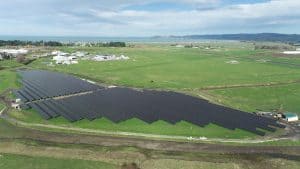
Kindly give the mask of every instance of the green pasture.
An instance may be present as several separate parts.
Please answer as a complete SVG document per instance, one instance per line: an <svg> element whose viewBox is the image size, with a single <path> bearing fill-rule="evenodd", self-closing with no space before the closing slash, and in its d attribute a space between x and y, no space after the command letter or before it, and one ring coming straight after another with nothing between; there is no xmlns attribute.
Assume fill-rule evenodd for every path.
<svg viewBox="0 0 300 169"><path fill-rule="evenodd" d="M204 96L212 101L231 107L250 112L260 109L266 111L280 108L286 111L300 112L299 101L300 88L297 82L300 78L300 58L293 56L277 56L282 51L260 50L254 50L254 46L250 43L228 42L216 43L213 42L209 43L198 43L199 48L180 48L166 44L131 44L127 47L123 48L91 47L64 47L53 49L67 52L86 51L92 54L123 54L131 58L125 61L115 61L99 62L87 60L80 60L79 64L69 65L65 65L47 66L47 63L52 62L51 58L45 58L39 59L24 67L36 69L46 69L71 74L93 80L101 83L140 88L170 90L187 93L196 96ZM160 121L151 124L147 124L137 119L133 119L117 124L115 124L105 119L100 119L90 122L85 120L74 123L70 123L61 118L48 121L44 121L35 113L26 111L18 114L18 118L28 122L47 123L52 124L94 129L116 131L127 131L132 132L171 135L239 138L252 137L251 133L239 130L235 131L228 130L215 125L211 124L203 128L184 122L173 125ZM0 70L0 92L8 88L17 87L16 80L17 76L14 72L7 70ZM227 88L225 87L244 85L264 85L273 83L288 83L285 85L258 87ZM0 65L17 65L12 61L1 61ZM205 90L204 88L223 87L224 89ZM237 61L237 64L227 63L231 61Z"/></svg>
<svg viewBox="0 0 300 169"><path fill-rule="evenodd" d="M161 135L168 135L183 136L190 137L188 136L198 137L221 138L252 138L257 136L252 133L242 130L238 129L234 130L230 130L213 124L210 124L204 127L200 127L184 121L182 121L174 125L163 121L157 121L151 124L146 123L138 119L131 119L123 122L117 123L112 122L109 120L104 118L93 120L94 121L83 120L71 123L65 119L61 117L50 120L46 120L42 119L38 113L32 110L28 111L14 111L10 112L10 116L22 121L29 123L46 124L68 127L74 127L79 128L101 130L105 131L118 132L126 132L141 133Z"/></svg>
<svg viewBox="0 0 300 169"><path fill-rule="evenodd" d="M17 76L16 72L15 72L8 70L0 70L0 93L1 93L5 90L11 88L16 88L18 87L17 80ZM0 62L1 64L1 60Z"/></svg>
<svg viewBox="0 0 300 169"><path fill-rule="evenodd" d="M107 163L94 161L81 160L73 159L68 159L56 158L32 156L19 155L9 154L1 154L0 152L0 168L5 169L64 169L62 168L71 169L115 169L120 168L115 165Z"/></svg>
<svg viewBox="0 0 300 169"><path fill-rule="evenodd" d="M124 61L120 61L100 62L84 60L79 61L79 64L69 65L59 65L52 67L46 65L45 63L50 62L50 59L42 59L32 63L31 66L35 68L54 70L58 71L86 77L96 81L125 86L144 88L153 88L177 90L196 89L206 87L251 84L257 84L275 82L289 81L299 79L300 72L299 68L282 65L278 65L271 63L262 63L258 61L246 59L258 53L264 53L264 51L255 51L251 49L244 48L240 49L227 49L222 48L217 50L196 49L190 48L180 48L164 45L162 46L144 46L121 48L86 48L90 53L111 54L124 54L130 57L130 60ZM233 60L239 61L238 64L225 63Z"/></svg>
<svg viewBox="0 0 300 169"><path fill-rule="evenodd" d="M18 63L14 60L1 60L0 63L0 72L1 70L1 69L8 68L15 68L23 65L19 63Z"/></svg>
<svg viewBox="0 0 300 169"><path fill-rule="evenodd" d="M267 111L272 111L276 110L283 111L288 111L298 113L300 116L300 84L296 83L297 84L282 85L278 86L258 87L236 88L231 89L213 90L209 92L219 102L223 104L234 108L251 112L252 111L262 110Z"/></svg>

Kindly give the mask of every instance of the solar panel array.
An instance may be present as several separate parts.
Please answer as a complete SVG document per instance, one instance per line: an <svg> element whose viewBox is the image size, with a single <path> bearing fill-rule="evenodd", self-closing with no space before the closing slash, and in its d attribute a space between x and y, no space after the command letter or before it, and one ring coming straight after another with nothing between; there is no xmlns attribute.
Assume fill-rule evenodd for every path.
<svg viewBox="0 0 300 169"><path fill-rule="evenodd" d="M48 98L50 98L78 93L87 91L96 90L103 87L93 84L87 82L69 75L53 72L38 70L31 70L29 71L18 71L22 78L20 81L23 85L21 89L14 92L16 96L24 102L28 102Z"/></svg>
<svg viewBox="0 0 300 169"><path fill-rule="evenodd" d="M236 110L211 103L205 100L182 94L173 92L154 91L150 90L139 91L127 88L102 88L102 90L93 90L98 88L93 85L90 88L93 92L82 95L75 96L58 99L54 99L50 98L26 104L27 108L31 107L39 112L42 117L46 119L56 118L57 117L62 116L72 122L84 119L92 120L104 117L116 123L133 118L137 118L146 122L150 123L161 120L174 124L181 121L186 121L199 126L203 127L211 123L233 130L238 128L252 132L263 136L265 133L257 128L275 132L275 127L285 127L279 124L275 120ZM57 82L60 81L67 81L71 78L59 78L59 80L52 79L55 83L56 88L60 86L56 84L66 85L69 82ZM39 81L42 76L33 77L32 75L29 76L23 76L23 81L25 80L30 84L31 80L24 77L29 77L35 81ZM50 85L40 88L45 88L52 86L49 80ZM51 72L44 72L48 75ZM80 84L88 82L82 81ZM36 94L39 95L38 91ZM60 93L56 91L55 93ZM65 93L69 92L61 92Z"/></svg>

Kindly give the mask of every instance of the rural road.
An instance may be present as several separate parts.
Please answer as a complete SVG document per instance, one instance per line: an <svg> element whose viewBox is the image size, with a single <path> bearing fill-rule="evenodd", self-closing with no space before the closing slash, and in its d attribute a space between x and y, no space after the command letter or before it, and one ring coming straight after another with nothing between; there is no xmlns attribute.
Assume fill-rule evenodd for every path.
<svg viewBox="0 0 300 169"><path fill-rule="evenodd" d="M4 141L25 140L43 142L48 143L71 144L89 145L110 146L124 146L135 147L145 149L157 150L162 151L173 151L192 152L215 153L221 153L254 154L287 154L294 155L298 156L300 161L300 146L240 146L228 145L216 144L202 143L182 142L159 140L153 140L147 139L137 138L110 136L102 136L83 134L63 133L46 131L42 131L34 129L25 128L14 126L17 130L22 130L23 134L13 137L4 137L0 138L0 140Z"/></svg>
<svg viewBox="0 0 300 169"><path fill-rule="evenodd" d="M152 134L136 133L128 132L124 132L106 131L102 130L88 129L72 127L68 127L46 124L42 124L28 123L21 121L18 120L7 115L8 108L1 114L0 118L4 119L12 124L26 128L34 128L36 129L41 128L59 130L67 132L84 133L96 135L101 135L99 136L105 135L125 137L143 138L165 140L177 140L185 142L198 141L205 142L226 143L241 143L248 144L270 142L274 141L294 139L296 134L294 130L289 130L289 132L283 136L281 137L272 138L256 139L229 139L211 138L199 137L201 138L192 137L180 136L158 135Z"/></svg>

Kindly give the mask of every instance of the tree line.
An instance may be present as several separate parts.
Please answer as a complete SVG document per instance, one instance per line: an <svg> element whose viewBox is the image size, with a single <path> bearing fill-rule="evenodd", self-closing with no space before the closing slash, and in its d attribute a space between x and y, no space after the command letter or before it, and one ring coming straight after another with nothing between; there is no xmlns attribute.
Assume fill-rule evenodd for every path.
<svg viewBox="0 0 300 169"><path fill-rule="evenodd" d="M29 41L13 40L0 40L0 46L29 46L27 45L34 46L62 46L64 45L60 42L54 41Z"/></svg>
<svg viewBox="0 0 300 169"><path fill-rule="evenodd" d="M97 47L126 47L126 43L124 42L87 42L89 43L85 43L81 44L82 43L76 44L82 46Z"/></svg>
<svg viewBox="0 0 300 169"><path fill-rule="evenodd" d="M12 40L0 40L0 46L47 46L51 47L64 46L82 46L101 47L126 47L126 43L124 42L97 42L79 43L70 42L64 43L56 41L30 41Z"/></svg>

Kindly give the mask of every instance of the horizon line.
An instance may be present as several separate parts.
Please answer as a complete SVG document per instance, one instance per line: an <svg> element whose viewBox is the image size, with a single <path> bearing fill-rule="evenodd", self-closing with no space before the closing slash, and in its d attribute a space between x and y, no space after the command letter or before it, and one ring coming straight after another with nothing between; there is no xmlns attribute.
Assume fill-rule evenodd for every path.
<svg viewBox="0 0 300 169"><path fill-rule="evenodd" d="M287 33L269 32L251 33L243 33L239 32L241 33L218 33L212 34L214 33L206 34L194 34L176 35L158 35L140 36L99 36L81 35L0 35L0 37L8 37L12 36L21 37L81 37L98 38L141 38L158 37L176 37L193 36L199 36L216 35L239 35L246 34L244 35L259 34L273 34L290 35L300 35L300 33Z"/></svg>

